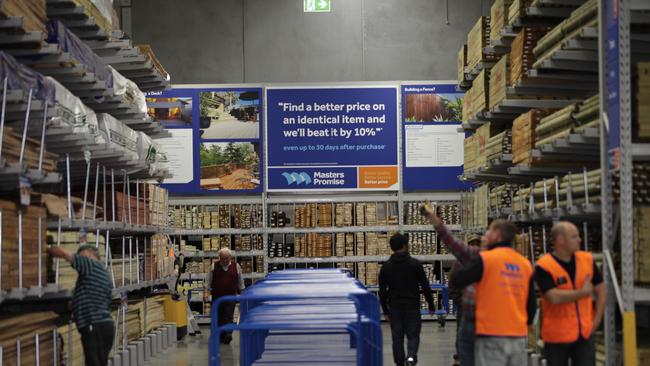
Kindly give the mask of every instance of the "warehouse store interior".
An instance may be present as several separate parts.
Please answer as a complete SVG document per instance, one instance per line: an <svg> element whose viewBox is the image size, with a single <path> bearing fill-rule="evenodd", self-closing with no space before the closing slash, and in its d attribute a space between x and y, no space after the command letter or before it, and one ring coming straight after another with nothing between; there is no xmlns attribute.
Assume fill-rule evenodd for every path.
<svg viewBox="0 0 650 366"><path fill-rule="evenodd" d="M0 365L211 365L578 365L650 365L650 266L650 138L650 0L611 0L0 0Z"/></svg>

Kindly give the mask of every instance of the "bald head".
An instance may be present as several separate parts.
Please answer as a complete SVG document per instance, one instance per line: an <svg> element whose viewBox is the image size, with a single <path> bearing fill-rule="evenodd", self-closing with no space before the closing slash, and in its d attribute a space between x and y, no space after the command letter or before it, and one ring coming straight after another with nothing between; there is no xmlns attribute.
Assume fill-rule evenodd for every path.
<svg viewBox="0 0 650 366"><path fill-rule="evenodd" d="M579 230L572 222L562 221L554 225L551 230L551 238L553 242L555 250L568 254L572 254L580 249L581 240Z"/></svg>

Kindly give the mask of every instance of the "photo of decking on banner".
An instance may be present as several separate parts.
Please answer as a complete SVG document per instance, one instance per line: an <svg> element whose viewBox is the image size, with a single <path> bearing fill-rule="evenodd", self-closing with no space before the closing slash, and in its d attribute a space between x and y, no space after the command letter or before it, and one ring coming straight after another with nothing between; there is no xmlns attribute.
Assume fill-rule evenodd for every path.
<svg viewBox="0 0 650 366"><path fill-rule="evenodd" d="M200 146L200 186L202 190L253 190L259 187L260 183L260 157L259 144L252 142L225 142L213 143L203 142Z"/></svg>
<svg viewBox="0 0 650 366"><path fill-rule="evenodd" d="M200 133L202 139L258 139L260 135L260 91L250 90L241 92L235 91L209 91L200 93Z"/></svg>

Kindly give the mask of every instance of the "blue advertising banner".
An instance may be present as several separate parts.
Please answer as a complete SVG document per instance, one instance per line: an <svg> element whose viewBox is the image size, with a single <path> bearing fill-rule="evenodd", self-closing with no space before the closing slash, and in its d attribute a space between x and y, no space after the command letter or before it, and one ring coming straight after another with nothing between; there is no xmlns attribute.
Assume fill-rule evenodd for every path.
<svg viewBox="0 0 650 366"><path fill-rule="evenodd" d="M270 86L267 90L267 125L268 187L268 191L357 189L364 190L399 190L398 166L397 87L275 88Z"/></svg>
<svg viewBox="0 0 650 366"><path fill-rule="evenodd" d="M606 91L607 113L609 125L609 138L608 142L609 162L610 168L617 170L620 168L620 80L619 39L618 0L608 0L606 3L606 62Z"/></svg>
<svg viewBox="0 0 650 366"><path fill-rule="evenodd" d="M214 88L198 86L186 87L181 86L164 92L152 92L147 94L148 113L165 127L171 136L155 140L161 144L167 157L169 170L174 176L165 180L164 186L172 194L200 195L261 193L263 189L262 153L263 117L262 89L250 87L234 88Z"/></svg>
<svg viewBox="0 0 650 366"><path fill-rule="evenodd" d="M468 184L460 181L458 177L463 174L464 152L463 145L465 134L458 131L462 123L462 110L464 93L457 92L454 84L425 84L423 85L402 85L402 124L403 128L402 137L403 154L402 163L402 183L404 191L447 190L459 190L469 188Z"/></svg>

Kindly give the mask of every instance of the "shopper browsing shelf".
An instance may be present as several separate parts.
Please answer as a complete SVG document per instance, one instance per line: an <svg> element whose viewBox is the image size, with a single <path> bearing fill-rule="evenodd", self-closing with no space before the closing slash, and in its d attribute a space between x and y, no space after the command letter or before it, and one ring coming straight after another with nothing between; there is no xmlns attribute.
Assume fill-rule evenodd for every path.
<svg viewBox="0 0 650 366"><path fill-rule="evenodd" d="M544 342L544 351L548 366L566 366L570 358L573 366L595 365L595 351L593 334L601 323L606 302L606 291L602 276L597 267L591 253L580 250L581 239L577 227L569 222L558 222L551 230L551 238L553 242L553 252L545 255L537 261L535 271L535 280L542 294L542 322L541 335ZM596 298L594 311L594 303L592 296Z"/></svg>
<svg viewBox="0 0 650 366"><path fill-rule="evenodd" d="M73 306L73 316L80 334L83 347L86 366L104 366L108 364L108 358L114 340L115 330L111 313L112 293L113 285L105 264L101 262L98 249L94 245L82 244L75 255L59 247L48 247L48 254L57 258L62 258L69 262L78 273L78 277L74 291L72 302Z"/></svg>
<svg viewBox="0 0 650 366"><path fill-rule="evenodd" d="M420 302L420 292L424 294L430 312L434 312L435 308L432 293L422 265L418 260L410 256L408 249L408 237L399 233L390 237L390 246L394 253L382 267L378 277L380 302L384 313L391 326L393 356L395 364L400 366L407 365L415 365L417 361L417 356L420 340L421 323ZM407 354L404 350L404 338L405 334L407 339Z"/></svg>
<svg viewBox="0 0 650 366"><path fill-rule="evenodd" d="M475 321L475 286L472 284L462 288L456 288L450 285L450 297L454 297L453 292L460 291L461 293L460 299L454 299L456 306L457 329L456 350L459 362L461 366L470 366L474 365ZM481 244L483 240L480 236L476 235L470 236L467 241L467 245L450 234L440 217L438 217L434 209L429 205L425 205L421 207L421 214L428 218L433 225L441 241L457 259L454 263L450 272L450 279L457 273L457 271L479 257L479 252L482 248Z"/></svg>
<svg viewBox="0 0 650 366"><path fill-rule="evenodd" d="M233 259L231 251L227 248L222 248L218 253L219 257L219 261L213 264L204 282L206 288L211 294L213 303L221 297L226 296L236 295L242 292L245 288L240 265ZM226 301L220 304L218 311L218 325L221 326L233 322L236 303L231 301ZM221 344L229 344L232 340L232 332L222 332L220 339Z"/></svg>
<svg viewBox="0 0 650 366"><path fill-rule="evenodd" d="M463 287L475 283L476 291L475 319L476 325L475 356L475 364L479 366L518 366L527 364L526 346L528 331L527 325L532 323L537 306L533 281L533 268L528 260L511 247L517 232L517 227L511 222L504 220L494 220L485 235L486 250L480 253L478 258L459 270L451 280L452 286Z"/></svg>

